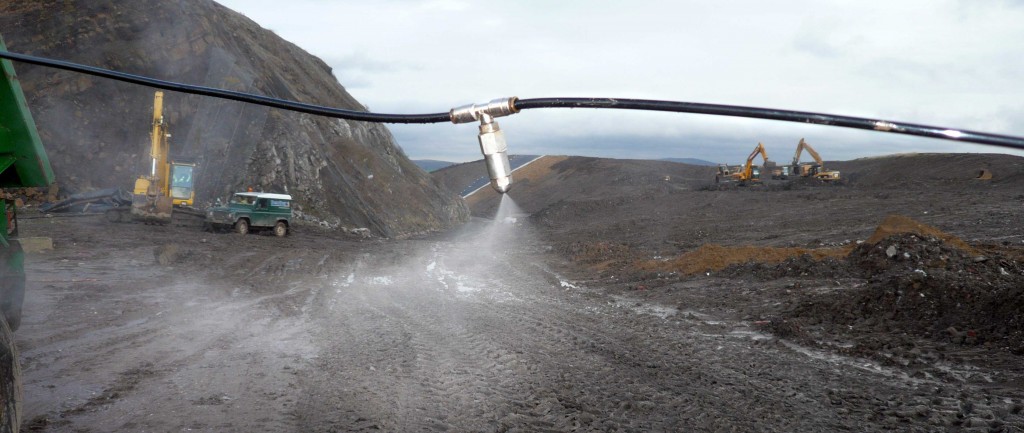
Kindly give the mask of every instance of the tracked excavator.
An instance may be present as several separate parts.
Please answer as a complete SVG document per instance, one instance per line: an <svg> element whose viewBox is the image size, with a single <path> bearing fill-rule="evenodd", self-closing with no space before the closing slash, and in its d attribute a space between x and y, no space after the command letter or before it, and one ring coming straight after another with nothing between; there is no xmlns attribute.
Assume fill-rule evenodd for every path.
<svg viewBox="0 0 1024 433"><path fill-rule="evenodd" d="M171 136L163 115L163 92L157 91L154 96L154 104L151 135L151 168L149 173L136 179L133 190L131 210L122 208L109 210L106 215L110 221L125 221L132 220L146 223L165 224L171 222L175 208L188 215L201 218L203 214L191 208L194 202L194 181L195 163L169 160L169 147L168 140Z"/></svg>
<svg viewBox="0 0 1024 433"><path fill-rule="evenodd" d="M736 180L742 183L756 183L761 182L761 167L757 166L752 163L759 153L762 158L764 166L768 166L770 163L767 153L763 145L760 141L748 157L741 171L735 173Z"/></svg>
<svg viewBox="0 0 1024 433"><path fill-rule="evenodd" d="M761 182L761 174L762 168L753 164L754 159L760 154L763 160L763 168L772 172L773 177L777 174L773 171L778 167L768 158L764 145L760 141L748 157L743 165L738 167L732 168L724 164L719 165L718 172L716 175L716 183L729 182L739 182L741 185L751 183L757 183Z"/></svg>
<svg viewBox="0 0 1024 433"><path fill-rule="evenodd" d="M17 353L12 334L20 326L26 279L24 265L25 256L18 239L17 210L13 201L4 200L0 195L0 207L5 215L0 220L0 432L18 432L21 424L21 376ZM1 60L3 74L0 74L0 188L44 187L54 183L54 175L15 73L13 66L9 60ZM2 39L0 38L0 49L7 51Z"/></svg>
<svg viewBox="0 0 1024 433"><path fill-rule="evenodd" d="M841 179L840 172L833 170L826 170L819 154L802 138L798 144L791 166L792 172L802 177L809 177L825 181L837 181ZM814 163L808 163L800 164L799 161L801 154L805 149L814 160Z"/></svg>

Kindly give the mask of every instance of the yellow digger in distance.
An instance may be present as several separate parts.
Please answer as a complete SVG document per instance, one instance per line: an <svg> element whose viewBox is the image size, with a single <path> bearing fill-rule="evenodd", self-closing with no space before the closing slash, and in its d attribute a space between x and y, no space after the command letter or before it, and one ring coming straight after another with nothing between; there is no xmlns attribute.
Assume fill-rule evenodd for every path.
<svg viewBox="0 0 1024 433"><path fill-rule="evenodd" d="M130 219L147 223L166 224L171 222L174 206L186 208L194 204L194 175L196 163L170 161L168 140L171 136L163 116L163 92L155 91L151 137L151 166L150 173L138 177L134 184ZM108 218L112 221L124 221L129 219L124 209L118 209L108 213Z"/></svg>
<svg viewBox="0 0 1024 433"><path fill-rule="evenodd" d="M768 158L765 148L760 141L748 157L743 165L739 166L731 167L726 164L720 164L716 175L715 182L720 183L738 182L742 185L761 182L762 168L773 175L774 178L777 174L773 170L778 168ZM759 153L762 157L763 161L763 167L754 165L753 162Z"/></svg>
<svg viewBox="0 0 1024 433"><path fill-rule="evenodd" d="M823 161L818 153L802 138L798 144L792 163L792 172L802 177L812 177L824 181L837 181L841 179L839 171L825 169ZM814 158L814 163L808 163L800 164L799 160L803 150L805 150Z"/></svg>
<svg viewBox="0 0 1024 433"><path fill-rule="evenodd" d="M763 164L766 168L770 164L769 159L763 144L759 142L755 148L747 158L742 170L737 174L736 178L740 183L755 182L761 182L761 167L753 165L753 160L760 154L763 160Z"/></svg>

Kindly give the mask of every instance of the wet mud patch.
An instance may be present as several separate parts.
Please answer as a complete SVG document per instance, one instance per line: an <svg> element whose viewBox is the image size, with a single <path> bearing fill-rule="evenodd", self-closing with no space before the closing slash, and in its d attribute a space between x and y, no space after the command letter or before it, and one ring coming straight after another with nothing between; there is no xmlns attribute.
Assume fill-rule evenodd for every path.
<svg viewBox="0 0 1024 433"><path fill-rule="evenodd" d="M110 386L104 389L100 394L93 397L83 404L70 410L62 412L61 417L95 411L102 407L113 403L134 391L142 381L160 374L154 368L152 364L147 363L143 365L120 373L114 383Z"/></svg>

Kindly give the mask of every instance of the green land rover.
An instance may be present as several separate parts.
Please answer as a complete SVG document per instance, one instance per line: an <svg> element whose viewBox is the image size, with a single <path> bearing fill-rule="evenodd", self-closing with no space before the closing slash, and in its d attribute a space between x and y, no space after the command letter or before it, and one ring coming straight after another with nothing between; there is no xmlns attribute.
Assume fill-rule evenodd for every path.
<svg viewBox="0 0 1024 433"><path fill-rule="evenodd" d="M291 196L286 194L243 192L233 194L227 206L216 206L207 211L206 222L212 228L231 228L239 234L246 234L255 229L272 229L276 236L286 236L289 232L292 213L291 206Z"/></svg>

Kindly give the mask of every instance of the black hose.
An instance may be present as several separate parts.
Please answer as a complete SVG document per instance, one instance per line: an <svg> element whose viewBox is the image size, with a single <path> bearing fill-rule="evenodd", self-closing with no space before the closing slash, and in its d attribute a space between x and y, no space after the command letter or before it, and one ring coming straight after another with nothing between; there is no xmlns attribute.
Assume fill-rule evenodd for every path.
<svg viewBox="0 0 1024 433"><path fill-rule="evenodd" d="M581 108L665 111L765 119L835 126L919 136L939 139L966 142L1024 150L1024 138L940 127L864 118L808 112L751 107L685 102L652 100L605 98L536 98L514 100L515 110L543 108ZM167 81L63 61L9 52L0 51L1 58L97 76L178 92L215 97L317 115L352 120L385 123L440 123L453 121L449 112L425 114L383 114L326 107L252 94Z"/></svg>
<svg viewBox="0 0 1024 433"><path fill-rule="evenodd" d="M449 113L415 114L382 114L326 107L252 94L167 81L63 61L43 58L16 53L0 51L0 57L12 60L128 82L177 92L215 97L328 117L380 123L439 123L451 121Z"/></svg>
<svg viewBox="0 0 1024 433"><path fill-rule="evenodd" d="M632 99L602 98L536 98L515 100L514 105L517 110L544 108L584 108L638 110L678 112L754 118L835 126L911 135L940 139L968 142L1024 150L1024 138L1018 137L939 127L882 120L808 112L739 106L684 102Z"/></svg>

